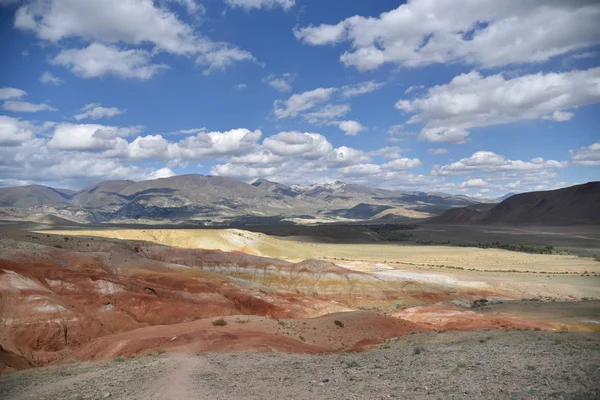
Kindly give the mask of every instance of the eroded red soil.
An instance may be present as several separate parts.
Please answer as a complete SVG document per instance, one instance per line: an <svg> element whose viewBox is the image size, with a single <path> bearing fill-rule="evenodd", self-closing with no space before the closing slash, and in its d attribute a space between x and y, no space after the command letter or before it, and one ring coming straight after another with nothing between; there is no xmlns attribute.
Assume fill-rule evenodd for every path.
<svg viewBox="0 0 600 400"><path fill-rule="evenodd" d="M447 288L431 285L381 281L368 274L349 270L329 262L310 260L294 263L236 252L178 249L147 243L85 238L67 238L4 231L0 243L0 370L17 369L70 359L101 359L145 354L158 351L234 351L243 350L315 353L339 351L358 351L392 337L436 329L470 329L526 326L521 320L485 319L474 313L458 313L447 308L403 310L392 315L355 310L372 305L424 304L461 298L472 299L495 294ZM212 325L215 318L224 318L225 326Z"/></svg>

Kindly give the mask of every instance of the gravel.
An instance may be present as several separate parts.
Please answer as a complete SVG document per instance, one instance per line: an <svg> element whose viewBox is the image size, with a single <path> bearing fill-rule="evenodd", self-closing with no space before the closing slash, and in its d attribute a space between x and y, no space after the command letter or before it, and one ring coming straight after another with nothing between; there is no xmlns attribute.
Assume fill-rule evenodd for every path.
<svg viewBox="0 0 600 400"><path fill-rule="evenodd" d="M362 353L343 353L316 355L276 353L230 353L166 354L126 360L90 363L70 362L65 364L9 373L0 376L0 399L178 399L381 399L398 398L423 399L600 399L600 334L568 333L511 330L506 331L434 332L409 335L391 340Z"/></svg>

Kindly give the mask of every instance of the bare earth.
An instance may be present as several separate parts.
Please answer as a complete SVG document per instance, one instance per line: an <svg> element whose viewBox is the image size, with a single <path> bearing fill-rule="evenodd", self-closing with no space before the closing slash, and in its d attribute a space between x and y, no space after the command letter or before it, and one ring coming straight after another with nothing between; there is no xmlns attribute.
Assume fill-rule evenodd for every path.
<svg viewBox="0 0 600 400"><path fill-rule="evenodd" d="M75 363L15 372L0 376L0 397L7 399L196 399L377 399L400 398L425 399L597 399L600 395L600 334L504 331L440 332L420 333L393 339L366 352L311 355L280 353L206 353L188 354L168 353L162 355L102 363Z"/></svg>

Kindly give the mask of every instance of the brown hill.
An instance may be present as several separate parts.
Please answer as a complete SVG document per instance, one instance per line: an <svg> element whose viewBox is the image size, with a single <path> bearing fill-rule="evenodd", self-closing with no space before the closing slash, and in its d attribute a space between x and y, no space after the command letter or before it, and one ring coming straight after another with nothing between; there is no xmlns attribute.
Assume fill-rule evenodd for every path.
<svg viewBox="0 0 600 400"><path fill-rule="evenodd" d="M443 214L428 220L427 223L436 224L468 224L501 225L561 225L600 224L600 182L590 182L585 184L554 190L524 193L515 195L488 209L480 206L471 206L448 210Z"/></svg>

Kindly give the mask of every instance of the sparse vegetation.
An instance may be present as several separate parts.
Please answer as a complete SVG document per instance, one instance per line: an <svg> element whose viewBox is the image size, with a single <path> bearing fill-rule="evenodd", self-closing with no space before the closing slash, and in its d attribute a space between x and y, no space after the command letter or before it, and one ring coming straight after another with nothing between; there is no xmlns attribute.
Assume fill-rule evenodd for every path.
<svg viewBox="0 0 600 400"><path fill-rule="evenodd" d="M353 368L358 367L360 366L358 362L356 360L352 360L346 363L346 365L347 368Z"/></svg>
<svg viewBox="0 0 600 400"><path fill-rule="evenodd" d="M125 358L121 356L120 356L116 358L115 361L116 362L120 363L125 361Z"/></svg>
<svg viewBox="0 0 600 400"><path fill-rule="evenodd" d="M400 225L396 224L386 224L382 225L369 226L369 229L376 233L385 240L390 241L408 241L412 239L412 234L404 233L403 231L416 229L419 226L415 224Z"/></svg>
<svg viewBox="0 0 600 400"><path fill-rule="evenodd" d="M215 320L211 323L215 326L225 326L227 325L227 321L223 320L225 319L220 318L220 319Z"/></svg>
<svg viewBox="0 0 600 400"><path fill-rule="evenodd" d="M489 302L487 299L483 298L473 301L472 306L473 308L477 308L482 307L488 304Z"/></svg>
<svg viewBox="0 0 600 400"><path fill-rule="evenodd" d="M514 244L501 243L498 241L488 243L482 243L480 242L476 244L475 243L457 244L457 246L462 247L475 247L487 249L490 248L496 248L511 251L530 253L539 254L562 254L566 252L563 250L557 250L552 246L548 245L548 246L541 247L529 245L519 244L520 245ZM568 250L566 253L568 254Z"/></svg>
<svg viewBox="0 0 600 400"><path fill-rule="evenodd" d="M426 349L422 348L424 347L418 346L414 348L413 354L418 355L422 353Z"/></svg>
<svg viewBox="0 0 600 400"><path fill-rule="evenodd" d="M301 342L306 342L306 340L303 336L299 336L299 340L303 341Z"/></svg>
<svg viewBox="0 0 600 400"><path fill-rule="evenodd" d="M341 328L343 328L345 326L343 322L338 320L336 320L335 319L334 324Z"/></svg>
<svg viewBox="0 0 600 400"><path fill-rule="evenodd" d="M157 350L157 352L159 355L162 354L166 353L166 349L162 348L161 348Z"/></svg>

